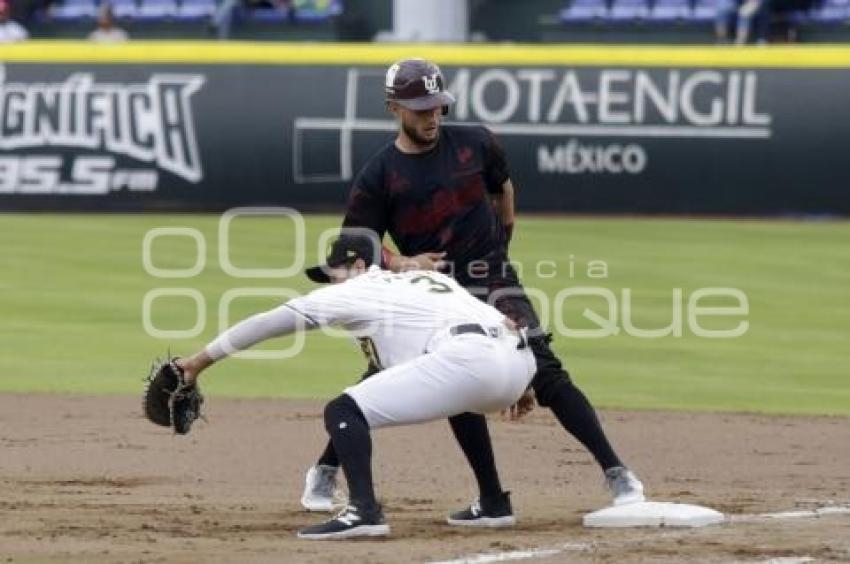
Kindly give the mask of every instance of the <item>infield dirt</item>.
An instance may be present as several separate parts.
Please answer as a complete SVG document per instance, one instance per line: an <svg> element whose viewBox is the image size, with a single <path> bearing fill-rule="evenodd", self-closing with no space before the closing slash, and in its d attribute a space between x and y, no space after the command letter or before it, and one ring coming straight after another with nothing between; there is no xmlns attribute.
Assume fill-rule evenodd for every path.
<svg viewBox="0 0 850 564"><path fill-rule="evenodd" d="M783 557L809 557L818 560L850 561L850 515L792 519L763 519L692 530L656 529L592 530L581 527L581 515L610 503L599 470L584 449L557 426L549 411L539 408L520 424L490 418L496 454L505 487L511 489L519 526L505 530L464 530L445 525L445 514L468 503L475 495L471 474L445 422L378 431L374 436L376 486L393 533L387 540L323 542L296 540L295 531L324 517L303 512L298 503L305 471L323 447L325 436L320 416L322 401L209 399L209 423L198 423L191 435L179 438L141 418L138 398L0 394L0 561L171 562L414 562L456 559L477 554L546 548L560 552L534 561L759 561ZM604 425L623 456L644 480L651 499L701 504L732 514L754 514L850 504L850 418L796 417L668 412L604 412Z"/></svg>

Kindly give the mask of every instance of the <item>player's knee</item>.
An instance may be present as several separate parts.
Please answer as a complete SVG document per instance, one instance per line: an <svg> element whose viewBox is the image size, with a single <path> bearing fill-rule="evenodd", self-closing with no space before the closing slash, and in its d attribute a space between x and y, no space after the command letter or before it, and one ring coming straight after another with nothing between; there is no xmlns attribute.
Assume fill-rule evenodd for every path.
<svg viewBox="0 0 850 564"><path fill-rule="evenodd" d="M537 367L537 371L532 381L532 385L539 405L546 407L551 406L556 397L564 393L569 394L575 388L568 373L563 367L560 361L555 355L550 346L552 338L551 334L533 336L529 340L529 344L534 354Z"/></svg>
<svg viewBox="0 0 850 564"><path fill-rule="evenodd" d="M346 394L342 394L331 401L325 406L324 415L325 428L330 434L333 429L337 429L340 423L352 423L357 422L367 424L365 417L357 404L353 398Z"/></svg>
<svg viewBox="0 0 850 564"><path fill-rule="evenodd" d="M560 368L556 370L539 370L532 381L532 386L534 390L537 401L540 406L549 407L554 404L561 395L573 393L576 389L572 381L569 376L564 370Z"/></svg>

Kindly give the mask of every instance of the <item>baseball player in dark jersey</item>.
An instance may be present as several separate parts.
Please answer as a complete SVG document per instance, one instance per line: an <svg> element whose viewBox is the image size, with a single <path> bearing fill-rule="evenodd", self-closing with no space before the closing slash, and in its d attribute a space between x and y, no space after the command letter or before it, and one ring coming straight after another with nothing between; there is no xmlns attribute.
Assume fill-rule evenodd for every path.
<svg viewBox="0 0 850 564"><path fill-rule="evenodd" d="M530 342L538 368L531 385L539 405L550 408L560 423L590 451L601 467L616 505L644 501L643 486L631 470L626 468L610 444L588 399L574 384L549 346L552 337L544 333L534 310L507 258L514 222L514 193L504 152L491 132L484 127L440 125L454 99L444 88L442 74L436 65L422 59L409 59L393 64L387 72L385 85L387 110L395 115L400 127L396 139L371 158L353 182L343 227L369 227L381 237L388 233L401 255L385 252L384 262L392 271L409 268L449 269L457 281L480 299L492 301L495 307L519 325L529 328ZM466 413L449 418L453 433L472 467L479 487L480 498L466 509L450 515L448 522L454 525L481 526L509 526L515 522L508 494L501 488L485 418L477 414ZM316 465L309 470L302 504L310 510L330 510L339 462L330 443Z"/></svg>

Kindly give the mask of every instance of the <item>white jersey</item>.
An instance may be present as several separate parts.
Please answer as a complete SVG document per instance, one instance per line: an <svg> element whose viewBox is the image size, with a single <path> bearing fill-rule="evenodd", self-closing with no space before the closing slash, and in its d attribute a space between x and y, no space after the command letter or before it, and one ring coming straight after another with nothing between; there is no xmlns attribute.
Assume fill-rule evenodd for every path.
<svg viewBox="0 0 850 564"><path fill-rule="evenodd" d="M394 273L372 266L367 272L341 283L330 285L289 301L286 305L302 315L312 326L341 326L360 339L365 352L370 355L379 368L388 368L410 360L427 352L433 339L453 326L476 322L484 327L501 327L505 316L491 306L477 299L450 277L434 271L413 271Z"/></svg>
<svg viewBox="0 0 850 564"><path fill-rule="evenodd" d="M323 287L268 311L251 316L222 333L206 346L205 351L212 362L273 337L287 335L306 328L335 325L346 329L361 340L361 344L380 371L345 391L357 404L371 428L427 421L466 412L484 413L512 405L528 386L536 369L534 356L520 334L505 330L505 317L494 308L477 299L448 276L431 271L412 271L398 274L372 267L366 272L344 282ZM452 327L476 323L484 331L451 331Z"/></svg>

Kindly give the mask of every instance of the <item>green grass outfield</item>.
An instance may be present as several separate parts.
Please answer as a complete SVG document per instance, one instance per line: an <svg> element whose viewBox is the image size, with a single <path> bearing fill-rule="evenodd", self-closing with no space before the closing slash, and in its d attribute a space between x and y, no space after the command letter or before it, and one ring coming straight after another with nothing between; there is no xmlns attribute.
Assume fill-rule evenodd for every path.
<svg viewBox="0 0 850 564"><path fill-rule="evenodd" d="M523 264L523 283L551 298L566 287L610 288L617 300L615 311L622 313L622 288L631 288L634 326L653 329L671 324L673 288L681 288L685 300L682 337L641 338L622 331L616 336L596 339L555 337L554 347L593 402L601 407L755 411L781 413L850 414L850 222L734 221L520 217L511 256ZM0 391L138 394L151 359L167 350L188 354L218 333L218 308L224 293L235 288L289 288L302 293L311 287L302 275L270 279L230 277L218 264L218 215L50 215L0 214ZM205 390L213 396L328 397L356 379L365 364L350 340L310 334L304 352L289 360L230 360L209 371ZM206 243L206 268L194 278L157 279L144 271L141 244L149 228L187 226L201 231ZM159 287L193 288L202 293L207 321L200 336L189 339L156 339L144 333L141 308L146 292ZM231 224L231 261L241 268L282 267L294 260L293 224L280 218L238 218ZM749 299L749 314L702 320L711 329L731 328L746 319L750 329L739 338L713 339L696 336L688 324L688 297L704 286L739 288ZM152 306L152 324L163 329L186 329L195 324L195 303L186 297L157 299ZM190 268L195 262L195 242L187 237L164 237L152 243L153 263L159 268ZM544 309L573 329L591 329L596 326L581 315L585 307L608 318L606 301L599 296L567 299L561 313L550 303ZM311 264L317 255L319 232L338 225L336 216L308 216L306 240ZM232 302L231 321L275 303L272 297L242 297ZM729 299L712 299L701 305L732 305ZM543 265L542 278L535 271L535 261L551 260ZM288 346L292 337L274 345Z"/></svg>

